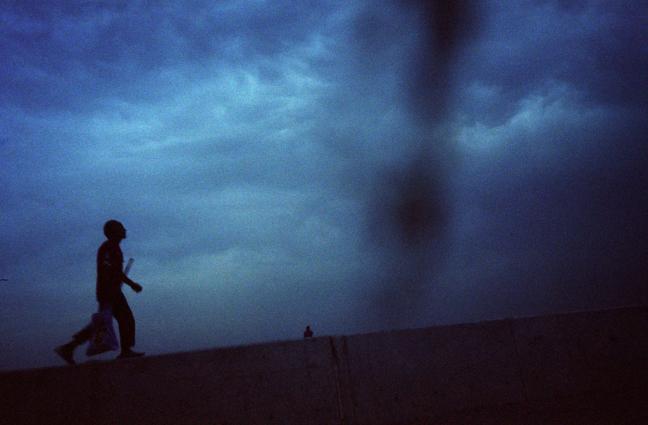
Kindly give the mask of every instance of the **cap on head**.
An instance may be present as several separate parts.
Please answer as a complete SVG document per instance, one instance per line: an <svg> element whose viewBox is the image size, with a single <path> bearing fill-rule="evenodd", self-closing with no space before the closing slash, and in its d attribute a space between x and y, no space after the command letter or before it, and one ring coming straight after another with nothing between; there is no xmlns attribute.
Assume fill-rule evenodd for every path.
<svg viewBox="0 0 648 425"><path fill-rule="evenodd" d="M124 233L125 229L122 223L116 220L109 220L104 224L103 231L105 235L108 239L123 238Z"/></svg>

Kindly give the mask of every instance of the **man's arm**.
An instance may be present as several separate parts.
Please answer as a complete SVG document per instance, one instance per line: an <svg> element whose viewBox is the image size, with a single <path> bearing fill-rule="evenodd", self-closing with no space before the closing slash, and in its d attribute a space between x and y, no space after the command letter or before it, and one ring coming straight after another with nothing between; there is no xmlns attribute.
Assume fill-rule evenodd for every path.
<svg viewBox="0 0 648 425"><path fill-rule="evenodd" d="M121 278L122 282L123 282L129 286L137 293L141 292L143 288L142 287L141 285L137 283L130 279L127 275L122 272L121 273Z"/></svg>

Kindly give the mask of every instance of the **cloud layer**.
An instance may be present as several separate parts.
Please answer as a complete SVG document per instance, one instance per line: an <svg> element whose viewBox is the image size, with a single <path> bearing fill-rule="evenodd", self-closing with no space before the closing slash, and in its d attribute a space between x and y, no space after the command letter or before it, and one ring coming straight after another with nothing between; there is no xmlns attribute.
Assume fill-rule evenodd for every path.
<svg viewBox="0 0 648 425"><path fill-rule="evenodd" d="M137 258L131 275L146 288L141 295L128 294L138 323L138 347L153 353L299 337L307 323L319 334L346 333L648 302L645 277L648 148L645 142L646 33L641 28L639 2L554 1L483 4L458 8L457 41L446 61L429 34L436 34L438 10L413 2L294 2L226 1L152 7L136 2L102 4L18 2L0 7L0 44L4 65L0 70L0 178L2 204L0 274L0 337L10 345L0 356L0 369L54 364L50 349L83 325L94 308L94 257L105 219L119 218L129 230L123 253ZM427 235L421 245L401 238L407 233Z"/></svg>

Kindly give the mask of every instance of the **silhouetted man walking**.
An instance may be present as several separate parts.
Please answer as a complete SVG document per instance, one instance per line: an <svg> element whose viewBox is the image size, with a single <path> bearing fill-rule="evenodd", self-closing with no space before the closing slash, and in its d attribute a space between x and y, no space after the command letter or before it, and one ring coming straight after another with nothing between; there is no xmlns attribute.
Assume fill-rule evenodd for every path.
<svg viewBox="0 0 648 425"><path fill-rule="evenodd" d="M141 357L144 353L132 351L132 348L135 344L135 323L133 315L125 297L121 290L121 285L125 283L138 293L142 291L142 286L128 278L123 271L123 255L119 243L126 238L126 228L117 220L108 220L104 226L104 233L107 239L100 247L97 253L97 272L96 295L100 311L109 307L119 326L121 352L118 358ZM73 336L73 340L54 349L68 364L75 364L74 357L74 351L76 347L88 341L93 335L93 325L89 324Z"/></svg>

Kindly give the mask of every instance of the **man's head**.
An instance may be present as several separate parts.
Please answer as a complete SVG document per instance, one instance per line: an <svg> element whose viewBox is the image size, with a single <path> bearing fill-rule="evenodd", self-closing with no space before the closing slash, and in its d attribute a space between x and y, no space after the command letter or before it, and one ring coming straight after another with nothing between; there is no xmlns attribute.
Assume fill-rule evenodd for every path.
<svg viewBox="0 0 648 425"><path fill-rule="evenodd" d="M108 220L104 225L103 230L106 237L110 240L115 240L119 241L126 238L126 230L122 223L116 220Z"/></svg>

